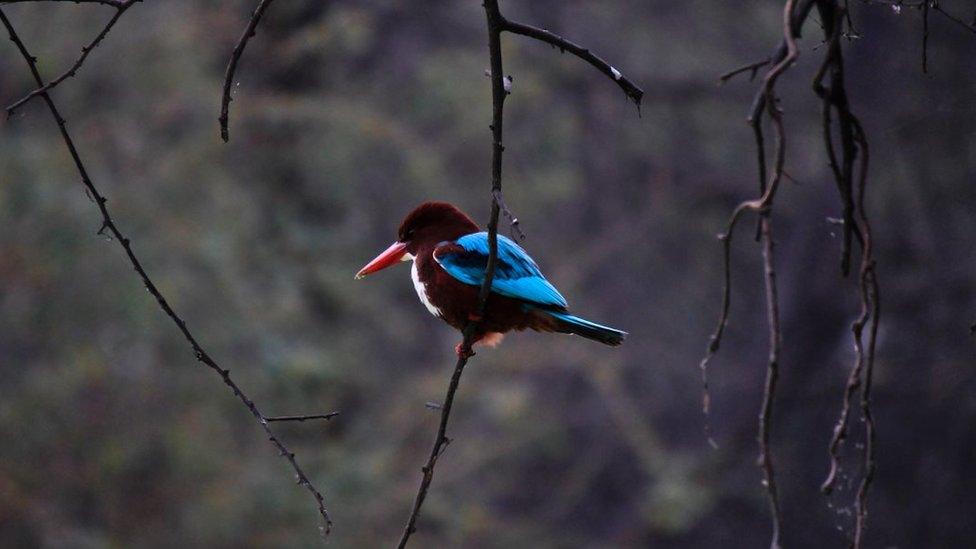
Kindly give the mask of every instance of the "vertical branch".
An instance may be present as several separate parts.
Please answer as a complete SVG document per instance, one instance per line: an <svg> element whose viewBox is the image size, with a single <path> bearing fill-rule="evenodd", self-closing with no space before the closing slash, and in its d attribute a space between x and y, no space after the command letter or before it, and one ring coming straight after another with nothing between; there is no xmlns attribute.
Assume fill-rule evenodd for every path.
<svg viewBox="0 0 976 549"><path fill-rule="evenodd" d="M923 73L928 74L928 54L929 22L929 1L925 0L922 4L923 36L922 34L922 67Z"/></svg>
<svg viewBox="0 0 976 549"><path fill-rule="evenodd" d="M405 548L416 529L416 523L433 479L434 469L439 458L451 440L446 434L448 423L461 376L469 358L474 354L471 349L476 331L485 312L497 261L497 234L500 209L503 144L503 121L504 101L508 93L505 89L500 41L504 23L496 0L484 0L488 33L493 107L491 176L492 184L491 192L492 200L488 228L489 256L482 285L479 294L478 316L467 324L463 332L463 339L458 349L458 357L441 410L439 426L428 460L422 468L422 478L407 522L398 544L398 549Z"/></svg>
<svg viewBox="0 0 976 549"><path fill-rule="evenodd" d="M775 390L779 372L779 360L781 341L781 332L774 260L774 245L772 231L771 209L776 190L782 178L785 164L786 138L782 117L775 94L775 83L779 76L789 68L798 56L793 16L794 0L787 0L783 14L783 24L784 40L787 45L787 55L767 75L765 83L766 109L776 131L776 146L772 177L768 187L768 197L760 213L760 224L763 249L764 273L766 292L769 349L765 383L759 421L759 432L758 437L760 450L759 463L764 475L763 484L766 490L772 521L771 549L780 549L782 524L773 460L769 441ZM757 157L760 164L760 173L765 172L765 160L759 120L755 124L758 150Z"/></svg>
<svg viewBox="0 0 976 549"><path fill-rule="evenodd" d="M880 318L880 292L875 270L872 230L866 211L866 193L869 162L869 146L861 124L851 111L844 83L843 53L839 41L841 22L845 9L834 0L817 0L824 26L824 32L829 44L824 60L814 80L814 90L824 103L823 130L828 157L844 202L845 234L853 235L861 248L860 266L858 279L861 308L859 316L851 325L856 359L844 387L841 410L828 445L829 470L821 489L827 495L835 488L840 467L840 446L846 438L855 394L860 393L859 409L864 425L865 445L862 456L862 478L855 496L855 522L851 547L859 549L863 544L867 515L867 494L875 472L874 444L875 426L871 408L871 390L877 335ZM832 142L832 128L831 110L836 111L841 142L842 165L839 170ZM860 157L856 190L854 182L854 162ZM923 2L923 19L927 34L927 2ZM845 260L850 254L850 235L845 240ZM822 81L829 69L830 87L825 89ZM927 55L923 52L923 70L927 70ZM866 346L863 333L866 326L868 330ZM923 51L927 46L927 37L923 36Z"/></svg>
<svg viewBox="0 0 976 549"><path fill-rule="evenodd" d="M764 212L760 218L761 235L763 247L764 275L766 291L769 349L766 378L761 409L759 417L759 439L760 455L758 461L764 475L763 484L766 489L773 522L773 531L770 547L776 549L780 548L781 520L778 495L770 445L770 427L772 420L772 409L778 376L781 335L778 298L774 260L774 245L770 212Z"/></svg>
<svg viewBox="0 0 976 549"><path fill-rule="evenodd" d="M333 522L325 506L324 496L311 482L296 460L295 454L279 439L269 425L269 420L231 377L229 369L222 368L203 348L187 326L186 322L174 310L147 273L132 248L130 241L117 226L106 204L108 199L101 194L90 178L72 138L66 128L66 123L47 91L42 91L39 95L43 98L57 125L62 138L86 189L97 205L102 217L102 226L98 233L108 231L120 245L147 290L155 299L162 310L173 322L189 344L197 360L216 372L236 396L256 419L272 444L289 463L294 471L298 485L306 489L316 501L319 513L324 521L326 534L330 533ZM45 85L37 67L37 59L28 52L5 13L0 9L0 21L6 29L10 38L24 58L39 89L43 89Z"/></svg>
<svg viewBox="0 0 976 549"><path fill-rule="evenodd" d="M798 57L796 41L813 6L814 0L802 0L797 4L792 0L784 8L784 39L769 60L747 66L747 70L773 63L754 97L747 120L753 131L757 146L757 157L759 169L760 198L742 203L734 210L724 233L717 235L723 246L723 281L722 300L718 322L709 339L705 354L699 363L702 379L702 409L705 433L710 444L718 447L712 436L710 422L710 406L711 402L708 369L709 364L719 350L730 313L731 285L731 244L732 232L739 216L746 210L761 212L769 206L775 194L782 175L782 150L777 152L776 169L771 179L772 183L768 184L764 140L762 128L762 114L773 94L776 80ZM779 143L784 137L778 109L774 108L769 113L776 126ZM725 74L732 76L743 71L737 69ZM757 237L761 237L761 219L757 229Z"/></svg>
<svg viewBox="0 0 976 549"><path fill-rule="evenodd" d="M232 99L231 95L232 83L238 63L251 37L255 35L257 26L266 10L273 0L260 0L231 55L225 74L221 103L221 110L219 118L221 139L225 142L229 142L229 106Z"/></svg>
<svg viewBox="0 0 976 549"><path fill-rule="evenodd" d="M856 495L855 506L855 534L852 546L856 549L861 548L866 527L867 511L867 494L873 479L876 466L874 457L876 430L871 407L871 394L877 337L881 311L880 300L880 291L876 276L876 265L873 256L873 240L872 231L866 211L865 199L869 161L869 151L867 139L859 122L854 118L854 135L861 152L857 215L863 238L860 285L861 289L862 317L870 322L869 329L866 356L860 359L864 362L864 378L861 392L860 409L864 425L865 446L863 454L863 475ZM856 339L860 339L860 331L864 325L863 321L855 326Z"/></svg>
<svg viewBox="0 0 976 549"><path fill-rule="evenodd" d="M769 351L763 397L759 419L758 439L760 454L758 463L764 474L763 482L770 507L773 525L770 545L772 549L780 549L781 517L772 456L769 444L773 404L778 376L781 335L778 298L773 253L774 247L770 215L773 202L784 173L786 136L775 92L776 81L799 57L796 42L799 30L813 2L806 2L795 12L796 0L787 0L783 9L783 44L774 57L775 63L765 76L753 105L760 108L751 112L749 122L753 129L757 144L757 155L760 176L766 173L764 142L761 127L761 117L764 108L776 132L775 158L769 181L761 180L763 191L759 198L741 203L733 212L725 233L719 236L723 246L725 281L723 291L722 308L717 327L710 340L706 354L700 364L704 381L703 411L706 416L706 430L709 399L707 381L707 364L717 351L728 318L730 298L730 262L732 230L744 211L757 211L760 216L760 236L762 240L769 340Z"/></svg>

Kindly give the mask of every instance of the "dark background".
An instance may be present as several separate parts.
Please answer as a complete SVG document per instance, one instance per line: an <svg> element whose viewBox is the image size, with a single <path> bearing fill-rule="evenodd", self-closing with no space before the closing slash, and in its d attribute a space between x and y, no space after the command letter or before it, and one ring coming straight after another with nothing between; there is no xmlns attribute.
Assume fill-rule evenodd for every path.
<svg viewBox="0 0 976 549"><path fill-rule="evenodd" d="M210 351L270 415L343 411L332 423L283 426L279 430L328 499L336 524L332 547L371 547L392 545L406 518L438 419L424 404L442 400L459 336L420 307L404 266L355 283L353 273L392 240L401 217L421 200L451 200L482 222L488 220L490 90L484 16L479 1L276 2L249 46L235 81L230 144L220 143L216 119L224 67L254 1L138 3L121 21L77 75L53 92L96 182L153 278ZM756 428L764 371L766 332L759 248L743 229L733 247L734 287L729 331L712 370L715 452L703 436L698 363L719 310L721 276L720 233L734 204L756 195L754 147L744 118L756 84L741 77L720 88L718 74L769 55L781 37L781 2L602 1L503 1L505 13L587 44L642 85L647 93L641 118L612 82L577 59L523 38L504 35L505 71L516 79L506 110L505 192L527 235L524 245L581 314L632 333L619 350L558 335L520 334L474 358L462 380L451 435L415 538L417 547L762 547L769 542L769 518L757 466ZM249 415L213 373L199 365L113 243L95 235L101 222L41 101L34 101L0 126L0 545L61 547L156 546L314 546L319 540L315 507ZM876 364L877 480L871 492L868 541L870 547L968 547L975 541L976 345L967 328L976 318L976 184L976 36L933 13L927 75L922 74L920 13L851 3L861 38L847 43L849 91L872 145L869 209L874 222L884 312ZM797 64L779 86L789 138L785 181L775 207L784 343L781 381L772 433L788 547L843 546L850 531L850 492L826 500L817 490L828 465L826 447L853 356L849 326L859 308L854 280L840 278L838 230L825 220L841 213L820 137L820 106L809 85L822 53L818 23L810 19ZM39 2L4 7L48 78L64 71L113 12L102 6ZM10 42L0 42L0 102L7 105L33 87L25 64ZM845 448L845 484L859 478L855 436ZM941 7L969 19L972 3L944 0Z"/></svg>

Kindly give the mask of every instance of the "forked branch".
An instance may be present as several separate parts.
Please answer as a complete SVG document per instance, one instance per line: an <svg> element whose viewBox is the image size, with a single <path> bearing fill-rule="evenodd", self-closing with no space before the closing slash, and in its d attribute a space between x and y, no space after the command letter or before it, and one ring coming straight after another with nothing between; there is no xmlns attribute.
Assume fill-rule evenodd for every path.
<svg viewBox="0 0 976 549"><path fill-rule="evenodd" d="M69 69L56 78L29 93L25 96L6 107L7 115L12 116L15 110L35 97L52 89L68 78L74 77L89 55L104 39L124 13L137 2L141 2L143 0L120 0L114 3L100 2L116 7L116 12L99 33L89 44L83 47L81 55Z"/></svg>
<svg viewBox="0 0 976 549"><path fill-rule="evenodd" d="M706 432L712 444L709 422L710 401L707 370L709 362L718 351L730 311L731 279L731 242L735 226L745 212L754 211L760 214L759 237L762 241L769 349L763 398L759 416L759 465L763 473L763 482L769 503L773 526L770 547L776 549L780 547L782 525L778 494L770 442L770 432L776 385L779 373L779 359L782 336L781 332L775 268L771 213L773 202L784 175L786 136L775 92L777 80L798 58L797 37L812 4L806 2L796 11L795 0L787 0L783 10L783 43L772 58L775 62L764 78L754 103L760 110L751 112L749 120L756 138L761 194L759 198L741 203L733 212L724 234L719 236L723 244L724 278L722 305L719 320L700 365L703 383L703 409ZM767 183L765 178L766 164L761 121L763 106L776 132L776 143L773 170Z"/></svg>
<svg viewBox="0 0 976 549"><path fill-rule="evenodd" d="M306 489L316 501L319 513L323 520L326 535L331 529L332 520L325 506L324 496L312 483L298 463L294 454L277 436L269 425L269 420L230 376L230 371L220 366L203 348L187 326L186 322L175 311L149 276L133 250L129 239L117 226L107 206L107 198L102 195L91 179L78 151L66 127L66 122L47 91L43 91L38 94L45 102L58 127L61 136L87 191L92 197L102 215L102 226L99 232L108 232L121 247L147 290L155 299L162 310L173 322L189 344L197 360L217 373L225 383L256 419L273 445L288 462L294 471L299 485ZM25 60L38 88L44 88L45 84L39 72L35 58L29 52L4 12L0 9L0 21L6 29L9 36Z"/></svg>

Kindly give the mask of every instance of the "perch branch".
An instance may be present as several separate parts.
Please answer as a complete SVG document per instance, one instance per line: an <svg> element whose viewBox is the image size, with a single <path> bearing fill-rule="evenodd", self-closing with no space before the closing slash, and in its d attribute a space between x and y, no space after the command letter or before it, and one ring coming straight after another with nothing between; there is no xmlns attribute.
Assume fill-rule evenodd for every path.
<svg viewBox="0 0 976 549"><path fill-rule="evenodd" d="M59 76L40 87L35 89L17 101L6 107L7 115L12 116L15 110L35 97L52 89L68 78L74 77L92 51L100 44L124 13L137 2L141 2L143 0L121 0L118 4L109 4L116 7L116 12L103 28L101 32L86 46L82 48L82 52L80 56L70 68Z"/></svg>
<svg viewBox="0 0 976 549"><path fill-rule="evenodd" d="M291 466L297 478L297 483L308 491L316 501L319 513L324 521L326 534L331 530L332 521L326 508L323 495L311 482L296 460L295 455L275 434L268 424L268 419L230 376L230 371L220 366L202 347L196 338L187 327L186 323L174 310L151 279L133 250L130 241L117 226L107 206L107 198L102 195L92 181L76 147L66 127L66 123L47 91L40 93L53 117L85 187L97 205L102 217L102 232L107 230L121 246L129 261L148 291L156 300L160 308L174 323L190 345L197 360L215 371L259 423L270 441ZM38 86L43 88L44 82L38 70L35 57L31 55L2 10L0 10L0 19L10 38L24 58Z"/></svg>
<svg viewBox="0 0 976 549"><path fill-rule="evenodd" d="M266 10L274 0L260 0L232 53L226 69L223 87L219 120L221 137L224 142L229 142L229 131L228 127L229 117L229 106L232 99L231 95L232 83L239 61L251 37L255 35L257 26Z"/></svg>
<svg viewBox="0 0 976 549"><path fill-rule="evenodd" d="M422 478L407 522L398 544L399 549L405 548L416 529L416 522L430 487L437 461L451 440L446 433L450 415L461 376L469 358L473 353L471 349L480 321L484 316L497 261L497 234L500 209L503 145L503 122L504 102L508 93L505 89L501 47L501 34L504 22L496 0L484 0L484 6L488 31L491 74L493 116L491 128L492 134L492 153L491 168L492 196L491 211L488 226L489 256L482 285L479 294L479 313L476 320L469 321L463 332L463 340L459 349L457 361L441 409L439 426L428 460L422 468Z"/></svg>

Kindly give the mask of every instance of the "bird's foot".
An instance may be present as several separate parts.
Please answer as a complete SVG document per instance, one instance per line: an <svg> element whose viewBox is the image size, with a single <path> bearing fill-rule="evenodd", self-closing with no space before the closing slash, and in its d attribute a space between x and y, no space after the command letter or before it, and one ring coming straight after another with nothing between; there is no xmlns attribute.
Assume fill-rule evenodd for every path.
<svg viewBox="0 0 976 549"><path fill-rule="evenodd" d="M459 359L463 359L466 360L475 355L474 351L462 341L455 346L455 351Z"/></svg>

